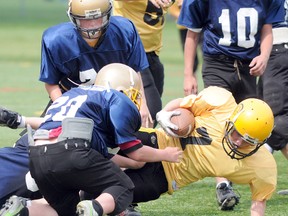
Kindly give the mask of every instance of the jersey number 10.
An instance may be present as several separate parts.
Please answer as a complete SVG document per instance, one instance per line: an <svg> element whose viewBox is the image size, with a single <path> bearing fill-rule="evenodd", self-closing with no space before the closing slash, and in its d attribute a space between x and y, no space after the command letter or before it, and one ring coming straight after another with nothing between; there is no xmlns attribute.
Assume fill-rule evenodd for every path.
<svg viewBox="0 0 288 216"><path fill-rule="evenodd" d="M255 42L255 37L254 37L257 32L258 26L258 12L253 8L240 8L237 13L237 39L237 44L239 47L250 48L254 46ZM221 45L228 46L231 44L231 29L230 20L229 9L223 9L220 18L219 16L219 21L222 25L222 29L223 35L224 37L219 40L219 44ZM246 21L248 17L249 19L250 29L247 29ZM247 35L247 31L248 33L250 35Z"/></svg>

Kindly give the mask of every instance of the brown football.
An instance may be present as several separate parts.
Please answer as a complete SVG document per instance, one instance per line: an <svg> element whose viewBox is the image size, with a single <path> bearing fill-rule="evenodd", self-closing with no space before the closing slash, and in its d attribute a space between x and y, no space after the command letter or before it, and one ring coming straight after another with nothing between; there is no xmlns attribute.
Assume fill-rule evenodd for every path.
<svg viewBox="0 0 288 216"><path fill-rule="evenodd" d="M181 137L185 137L191 133L194 128L195 124L195 119L193 113L187 109L183 108L177 108L176 110L181 112L181 114L177 116L172 116L171 119L170 119L173 124L177 125L179 129L177 130L172 130L174 133Z"/></svg>

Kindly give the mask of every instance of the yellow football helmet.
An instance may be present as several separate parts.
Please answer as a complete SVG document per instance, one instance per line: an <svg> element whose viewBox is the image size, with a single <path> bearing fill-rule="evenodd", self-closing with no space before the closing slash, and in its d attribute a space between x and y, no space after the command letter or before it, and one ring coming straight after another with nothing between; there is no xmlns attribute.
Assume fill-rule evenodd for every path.
<svg viewBox="0 0 288 216"><path fill-rule="evenodd" d="M274 117L271 109L268 104L261 100L254 98L244 100L240 103L238 105L229 119L226 124L225 130L225 134L222 143L223 147L226 153L233 159L242 159L253 154L265 143L267 139L271 134L274 127ZM243 140L250 145L242 148L234 144L231 138L231 133L236 130Z"/></svg>
<svg viewBox="0 0 288 216"><path fill-rule="evenodd" d="M141 87L141 81L139 75L130 67L126 65L119 63L112 63L103 67L97 74L95 82L95 85L100 86L102 86L120 91L124 93L135 103L138 109L140 109L141 103L141 95L140 91Z"/></svg>
<svg viewBox="0 0 288 216"><path fill-rule="evenodd" d="M94 39L98 38L103 35L104 35L108 26L110 18L112 11L112 5L110 0L70 0L69 2L67 14L71 21L77 28L82 34L85 37L89 39ZM80 23L81 20L96 20L98 19L102 19L102 24L100 27L85 29L87 28L81 28Z"/></svg>

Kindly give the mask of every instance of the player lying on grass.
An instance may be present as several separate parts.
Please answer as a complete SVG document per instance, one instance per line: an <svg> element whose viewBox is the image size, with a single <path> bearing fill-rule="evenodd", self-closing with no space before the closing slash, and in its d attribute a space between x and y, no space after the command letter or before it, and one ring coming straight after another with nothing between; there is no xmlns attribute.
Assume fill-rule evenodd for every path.
<svg viewBox="0 0 288 216"><path fill-rule="evenodd" d="M165 107L158 115L158 120L164 130L160 129L147 129L138 133L137 137L142 140L142 143L154 146L160 149L170 146L181 148L184 152L180 163L169 163L163 162L146 164L143 168L136 170L127 169L125 172L135 184L133 202L145 202L159 198L160 195L166 192L171 193L180 188L207 177L223 176L229 180L238 184L246 184L250 186L252 203L251 206L251 215L264 215L266 206L266 201L270 199L276 187L277 172L276 171L276 163L270 152L265 148L261 147L270 135L274 125L274 120L272 112L270 108L265 102L253 98L245 100L237 105L231 93L224 89L217 87L210 87L205 89L196 96L192 95L169 102ZM173 110L178 107L183 107L192 111L195 117L195 127L189 136L182 138L175 138L171 133L171 129L175 127L169 120L172 115L176 114ZM87 199L95 196L89 194L84 194ZM30 206L21 208L29 208L37 206L36 202ZM13 204L7 208L7 212L12 208ZM27 117L26 122L31 121Z"/></svg>

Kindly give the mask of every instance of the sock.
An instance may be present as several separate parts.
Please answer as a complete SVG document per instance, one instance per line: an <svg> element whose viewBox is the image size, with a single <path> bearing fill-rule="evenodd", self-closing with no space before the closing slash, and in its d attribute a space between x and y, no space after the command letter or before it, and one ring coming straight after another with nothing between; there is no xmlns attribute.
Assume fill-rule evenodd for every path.
<svg viewBox="0 0 288 216"><path fill-rule="evenodd" d="M24 116L18 115L18 120L16 121L20 123L19 124L17 128L25 128L26 120L26 118Z"/></svg>
<svg viewBox="0 0 288 216"><path fill-rule="evenodd" d="M228 187L230 185L229 182L230 181L224 180L226 181L222 181L218 183L217 183L216 187L217 189L219 185L223 183L225 183Z"/></svg>
<svg viewBox="0 0 288 216"><path fill-rule="evenodd" d="M103 214L103 209L99 202L95 200L92 200L92 204L94 209L98 214L100 216L104 215Z"/></svg>
<svg viewBox="0 0 288 216"><path fill-rule="evenodd" d="M27 207L25 207L22 209L21 210L17 215L22 216L29 216L29 211Z"/></svg>
<svg viewBox="0 0 288 216"><path fill-rule="evenodd" d="M270 144L265 143L264 146L269 152L273 154L274 150L268 145Z"/></svg>

